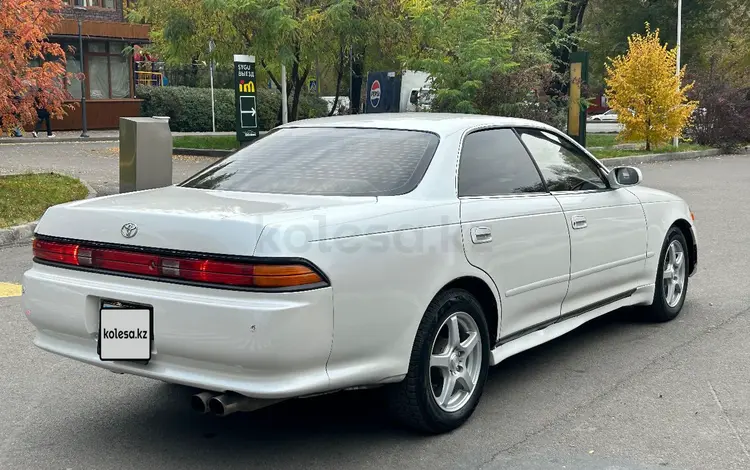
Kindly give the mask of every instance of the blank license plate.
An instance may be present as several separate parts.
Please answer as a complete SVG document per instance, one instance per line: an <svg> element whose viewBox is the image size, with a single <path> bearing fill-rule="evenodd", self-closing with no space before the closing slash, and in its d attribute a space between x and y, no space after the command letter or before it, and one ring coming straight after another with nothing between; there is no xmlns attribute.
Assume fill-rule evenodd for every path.
<svg viewBox="0 0 750 470"><path fill-rule="evenodd" d="M100 310L99 347L99 356L102 361L149 361L151 357L152 321L152 310L147 307L133 307L124 308L106 307Z"/></svg>

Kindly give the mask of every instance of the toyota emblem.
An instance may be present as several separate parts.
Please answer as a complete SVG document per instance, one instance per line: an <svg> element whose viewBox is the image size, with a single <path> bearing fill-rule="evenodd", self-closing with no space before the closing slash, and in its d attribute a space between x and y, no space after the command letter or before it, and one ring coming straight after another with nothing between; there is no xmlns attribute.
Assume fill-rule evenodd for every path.
<svg viewBox="0 0 750 470"><path fill-rule="evenodd" d="M128 238L132 238L136 235L138 231L138 226L133 223L128 223L124 225L123 225L121 229L121 233L123 237Z"/></svg>

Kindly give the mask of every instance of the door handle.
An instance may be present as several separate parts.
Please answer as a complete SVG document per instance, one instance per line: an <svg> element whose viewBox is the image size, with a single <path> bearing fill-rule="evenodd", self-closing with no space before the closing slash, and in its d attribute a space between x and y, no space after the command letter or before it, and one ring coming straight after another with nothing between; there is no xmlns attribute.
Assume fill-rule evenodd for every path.
<svg viewBox="0 0 750 470"><path fill-rule="evenodd" d="M473 227L471 230L471 238L473 243L476 244L487 243L492 241L491 229L488 227L479 226L481 227Z"/></svg>
<svg viewBox="0 0 750 470"><path fill-rule="evenodd" d="M584 216L576 215L571 217L571 221L573 230L574 229L582 229L587 227L587 222Z"/></svg>

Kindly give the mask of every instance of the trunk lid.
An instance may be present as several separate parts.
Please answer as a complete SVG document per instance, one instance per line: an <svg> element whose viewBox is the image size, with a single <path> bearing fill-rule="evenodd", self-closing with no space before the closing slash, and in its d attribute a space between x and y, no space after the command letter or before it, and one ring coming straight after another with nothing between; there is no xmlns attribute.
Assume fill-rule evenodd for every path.
<svg viewBox="0 0 750 470"><path fill-rule="evenodd" d="M263 228L270 223L311 216L323 212L360 204L374 204L378 199L374 197L339 197L261 194L196 189L171 186L164 188L114 195L62 204L48 209L37 226L36 234L71 239L133 246L247 256L252 255ZM137 232L128 239L125 224L136 224Z"/></svg>

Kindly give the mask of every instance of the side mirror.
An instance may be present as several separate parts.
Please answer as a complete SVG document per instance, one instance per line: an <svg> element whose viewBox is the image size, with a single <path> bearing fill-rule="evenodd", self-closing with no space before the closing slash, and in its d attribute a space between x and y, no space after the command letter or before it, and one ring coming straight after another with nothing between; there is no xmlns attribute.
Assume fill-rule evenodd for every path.
<svg viewBox="0 0 750 470"><path fill-rule="evenodd" d="M638 168L632 167L624 167L615 167L608 175L608 179L610 179L610 183L616 183L612 186L631 186L640 184L643 179L642 173Z"/></svg>

